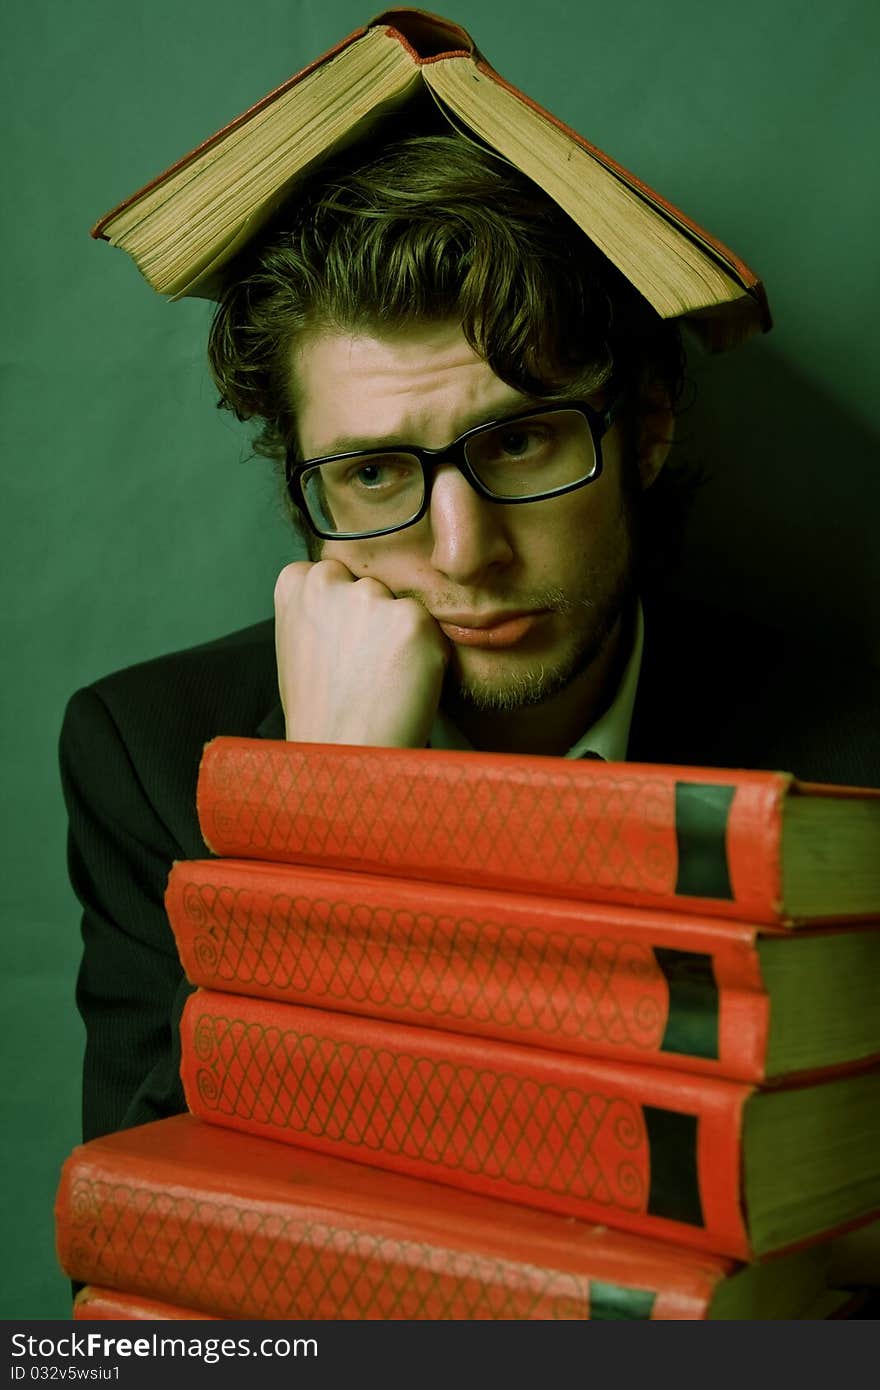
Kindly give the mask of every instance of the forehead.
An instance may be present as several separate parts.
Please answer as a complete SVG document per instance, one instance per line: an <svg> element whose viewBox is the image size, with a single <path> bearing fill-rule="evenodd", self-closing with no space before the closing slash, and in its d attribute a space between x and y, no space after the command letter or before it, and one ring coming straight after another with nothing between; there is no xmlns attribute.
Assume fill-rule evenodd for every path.
<svg viewBox="0 0 880 1390"><path fill-rule="evenodd" d="M290 356L290 383L297 414L300 447L307 458L368 444L377 439L395 439L440 448L462 431L527 399L501 381L467 343L459 326L453 323L415 324L389 333L321 329L308 332L295 344Z"/></svg>

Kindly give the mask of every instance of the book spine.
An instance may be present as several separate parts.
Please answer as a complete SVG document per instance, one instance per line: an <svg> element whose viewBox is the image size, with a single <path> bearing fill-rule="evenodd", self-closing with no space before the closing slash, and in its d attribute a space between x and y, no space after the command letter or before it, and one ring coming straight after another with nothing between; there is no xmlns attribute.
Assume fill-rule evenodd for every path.
<svg viewBox="0 0 880 1390"><path fill-rule="evenodd" d="M718 1283L733 1271L729 1262L528 1211L350 1165L323 1158L309 1170L311 1155L202 1125L191 1116L179 1116L81 1146L65 1161L56 1203L58 1257L66 1274L98 1288L78 1298L76 1316L124 1316L111 1308L127 1305L132 1317L139 1300L157 1300L195 1317L418 1320L459 1319L704 1319ZM325 1188L316 1172L353 1169L351 1189L361 1197L360 1208L340 1205L339 1175ZM156 1153L152 1137L171 1126L185 1141L204 1128L207 1139ZM293 1191L275 1151L292 1155ZM96 1299L105 1312L90 1314ZM431 1222L436 1207L445 1217Z"/></svg>
<svg viewBox="0 0 880 1390"><path fill-rule="evenodd" d="M758 1082L763 1078L770 1012L751 926L571 901L252 861L220 859L176 862L170 874L164 901L185 973L192 983L215 989L599 1057L644 1062Z"/></svg>
<svg viewBox="0 0 880 1390"><path fill-rule="evenodd" d="M198 815L205 842L217 855L300 863L519 892L542 893L643 907L673 908L766 924L781 919L781 820L783 799L791 780L783 774L554 759L529 756L299 744L272 740L217 738L205 746L197 786Z"/></svg>
<svg viewBox="0 0 880 1390"><path fill-rule="evenodd" d="M187 1002L181 1023L183 1086L190 1111L210 1122L476 1192L746 1260L751 1253L741 1207L741 1119L750 1088L730 1081L572 1057L560 1053L199 989Z"/></svg>
<svg viewBox="0 0 880 1390"><path fill-rule="evenodd" d="M215 1320L214 1315L117 1290L86 1285L77 1295L74 1301L73 1320L149 1320Z"/></svg>

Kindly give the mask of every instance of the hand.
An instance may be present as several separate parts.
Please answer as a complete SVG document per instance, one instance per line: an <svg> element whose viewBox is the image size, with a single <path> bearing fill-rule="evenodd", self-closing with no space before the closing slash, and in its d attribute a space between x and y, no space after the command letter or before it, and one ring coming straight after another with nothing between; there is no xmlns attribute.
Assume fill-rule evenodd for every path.
<svg viewBox="0 0 880 1390"><path fill-rule="evenodd" d="M372 578L357 578L336 559L316 562L295 562L282 569L275 587L276 647L280 693L285 715L287 739L297 741L396 747L425 747L438 705L450 646L437 623L416 599L396 598L384 584Z"/></svg>

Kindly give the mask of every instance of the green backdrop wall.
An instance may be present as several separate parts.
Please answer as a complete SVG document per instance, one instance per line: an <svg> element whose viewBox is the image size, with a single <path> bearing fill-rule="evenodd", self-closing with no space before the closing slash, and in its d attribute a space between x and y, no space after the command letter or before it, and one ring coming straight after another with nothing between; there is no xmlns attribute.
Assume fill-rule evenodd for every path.
<svg viewBox="0 0 880 1390"><path fill-rule="evenodd" d="M78 952L78 910L67 885L55 746L65 701L74 688L106 671L268 616L275 573L293 553L266 465L249 460L246 435L216 411L202 355L208 309L198 301L169 306L147 288L126 256L87 237L96 217L371 14L362 0L154 0L148 7L112 0L14 2L8 9L2 57L6 113L2 353L4 626L4 951L5 1251L0 1317L66 1317L69 1291L54 1264L51 1208L60 1162L78 1138L78 1072L83 1038L71 999ZM499 70L689 211L761 270L777 320L774 333L727 358L696 364L699 401L681 423L690 445L715 465L715 477L699 503L681 582L802 633L820 632L879 656L877 258L878 199L875 67L880 14L874 0L843 0L826 8L790 0L745 0L733 9L699 0L619 0L613 5L567 0L448 0Z"/></svg>

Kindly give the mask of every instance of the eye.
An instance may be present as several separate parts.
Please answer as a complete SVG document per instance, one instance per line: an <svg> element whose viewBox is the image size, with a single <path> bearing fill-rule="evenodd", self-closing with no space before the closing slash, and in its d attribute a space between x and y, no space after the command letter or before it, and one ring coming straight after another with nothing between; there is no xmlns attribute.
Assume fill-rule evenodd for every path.
<svg viewBox="0 0 880 1390"><path fill-rule="evenodd" d="M362 465L351 474L350 481L368 489L377 487L387 480L388 471L386 466L373 461Z"/></svg>
<svg viewBox="0 0 880 1390"><path fill-rule="evenodd" d="M554 446L554 436L551 421L533 418L514 421L490 432L480 443L480 451L488 463L525 462L535 464L542 460Z"/></svg>
<svg viewBox="0 0 880 1390"><path fill-rule="evenodd" d="M498 437L499 450L509 457L519 459L527 456L529 450L537 444L537 430L531 426L518 426L504 430Z"/></svg>
<svg viewBox="0 0 880 1390"><path fill-rule="evenodd" d="M383 492L409 486L416 480L421 481L421 470L417 460L408 455L387 454L352 460L337 473L331 470L332 485L359 492Z"/></svg>

